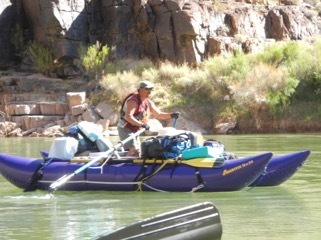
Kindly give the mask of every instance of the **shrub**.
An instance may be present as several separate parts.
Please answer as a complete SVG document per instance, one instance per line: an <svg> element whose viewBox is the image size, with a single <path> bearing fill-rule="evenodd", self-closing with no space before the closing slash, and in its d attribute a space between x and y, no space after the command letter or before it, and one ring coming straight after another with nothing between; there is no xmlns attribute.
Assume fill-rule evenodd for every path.
<svg viewBox="0 0 321 240"><path fill-rule="evenodd" d="M130 72L119 72L115 74L108 74L103 76L100 82L100 86L104 89L102 94L103 95L98 97L103 98L108 101L112 103L117 107L121 104L122 99L126 96L131 92L135 91L137 88L138 83L140 80L139 76L135 75L133 72L129 71Z"/></svg>
<svg viewBox="0 0 321 240"><path fill-rule="evenodd" d="M298 43L294 42L283 42L279 43L276 43L271 45L266 48L265 48L263 52L258 54L257 57L258 62L261 62L277 66L277 67L281 65L287 65L289 64L296 59L299 53L299 47Z"/></svg>
<svg viewBox="0 0 321 240"><path fill-rule="evenodd" d="M293 60L289 66L289 70L291 71L291 75L300 80L300 87L297 92L296 97L307 100L309 99L312 100L316 98L320 98L321 88L321 64L320 66L321 58L321 39L317 38L312 44L300 44L300 50L296 59Z"/></svg>
<svg viewBox="0 0 321 240"><path fill-rule="evenodd" d="M212 91L216 91L216 95L220 95L224 97L224 96L229 94L228 86L230 81L237 81L244 78L249 69L248 70L249 64L244 56L246 55L240 54L235 55L237 56L230 55L227 57L219 56L210 58L202 64L202 69L207 72L208 84L212 85Z"/></svg>
<svg viewBox="0 0 321 240"><path fill-rule="evenodd" d="M175 106L181 106L185 104L185 98L180 90L176 88L175 83L177 79L181 79L185 76L189 74L190 69L186 64L178 65L173 64L175 63L166 62L162 62L159 66L152 69L145 69L142 73L142 78L150 80L156 84L155 91L153 91L152 96L154 103L162 109L169 109Z"/></svg>
<svg viewBox="0 0 321 240"><path fill-rule="evenodd" d="M107 45L103 46L98 42L96 42L96 44L88 46L89 47L83 46L78 47L78 52L82 67L83 67L83 72L84 76L90 79L93 79L98 80L104 73L105 66L107 62L109 51L110 50L108 46Z"/></svg>
<svg viewBox="0 0 321 240"><path fill-rule="evenodd" d="M54 63L53 54L51 49L44 46L35 42L31 42L27 47L24 53L26 58L30 59L32 64L36 67L36 69L46 75L48 75L54 68Z"/></svg>
<svg viewBox="0 0 321 240"><path fill-rule="evenodd" d="M246 78L242 81L235 82L230 85L231 92L236 103L236 104L247 107L252 113L256 109L263 109L261 108L269 109L275 112L280 112L279 109L284 109L287 105L299 82L299 81L295 79L290 77L285 67L280 68L276 68L275 66L262 63L254 67L248 74Z"/></svg>

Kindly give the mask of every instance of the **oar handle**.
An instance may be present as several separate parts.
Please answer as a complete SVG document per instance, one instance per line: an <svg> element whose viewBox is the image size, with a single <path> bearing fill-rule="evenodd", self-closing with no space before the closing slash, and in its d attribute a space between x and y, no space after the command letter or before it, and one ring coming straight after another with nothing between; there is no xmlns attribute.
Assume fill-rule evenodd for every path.
<svg viewBox="0 0 321 240"><path fill-rule="evenodd" d="M175 118L173 124L173 128L176 128L177 120L177 118Z"/></svg>
<svg viewBox="0 0 321 240"><path fill-rule="evenodd" d="M137 132L133 134L129 137L125 139L124 140L119 142L118 144L114 146L115 151L116 150L121 147L126 143L130 141L141 134L147 130L145 128L141 128L141 129L137 131Z"/></svg>
<svg viewBox="0 0 321 240"><path fill-rule="evenodd" d="M147 129L143 128L141 129L129 137L121 141L112 148L106 152L105 153L103 156L98 156L100 157L95 158L75 171L75 174L79 174L80 173L89 167L94 163L102 159L107 157L119 148L123 146L126 143L130 141L135 137L139 135L145 131Z"/></svg>

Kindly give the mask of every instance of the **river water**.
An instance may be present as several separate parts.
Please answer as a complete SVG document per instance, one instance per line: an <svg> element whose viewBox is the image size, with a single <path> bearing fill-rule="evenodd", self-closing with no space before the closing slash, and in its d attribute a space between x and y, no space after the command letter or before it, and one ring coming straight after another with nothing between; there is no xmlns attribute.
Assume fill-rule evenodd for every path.
<svg viewBox="0 0 321 240"><path fill-rule="evenodd" d="M101 234L155 215L172 210L201 202L212 202L219 210L223 227L223 240L281 240L285 239L298 240L306 239L313 240L321 239L321 145L321 134L279 134L277 135L243 135L205 136L205 138L214 138L223 142L227 151L232 152L241 157L272 151L276 155L309 149L313 151L305 165L291 178L280 186L272 187L258 187L234 192L192 193L127 192L77 192L57 191L51 199L45 191L38 191L25 193L12 185L0 175L0 239L21 240L55 239L59 240L90 239ZM53 139L49 138L1 138L0 152L32 157L40 157L39 151L49 149Z"/></svg>

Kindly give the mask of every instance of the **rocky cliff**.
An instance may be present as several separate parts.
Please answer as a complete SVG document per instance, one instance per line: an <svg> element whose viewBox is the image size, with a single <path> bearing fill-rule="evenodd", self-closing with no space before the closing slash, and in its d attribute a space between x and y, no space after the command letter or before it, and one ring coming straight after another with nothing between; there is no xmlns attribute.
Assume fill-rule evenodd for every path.
<svg viewBox="0 0 321 240"><path fill-rule="evenodd" d="M148 58L156 62L167 60L177 63L187 62L194 65L212 55L219 54L225 54L239 50L247 53L260 51L265 45L271 42L284 40L307 41L312 37L321 33L321 22L317 9L306 3L298 1L294 2L287 0L275 2L271 1L251 2L219 1L191 0L150 0L146 1L134 0L0 0L0 67L5 70L13 66L20 71L27 69L23 58L22 49L30 40L46 46L53 50L55 62L59 63L56 74L59 78L50 80L42 76L36 76L30 73L11 76L0 76L0 111L5 119L15 122L22 128L19 133L29 134L51 122L60 125L71 123L65 119L68 115L73 121L85 119L83 114L91 110L83 105L77 107L70 105L67 100L66 93L71 90L76 91L86 91L86 83L81 80L63 80L62 76L66 79L77 74L77 67L73 65L77 56L78 46L82 44L92 44L98 41L111 47L112 51L111 55L112 59L127 58L137 59ZM91 116L93 122L99 121ZM19 127L12 125L11 130ZM99 118L110 120L104 116ZM9 129L5 129L6 135Z"/></svg>
<svg viewBox="0 0 321 240"><path fill-rule="evenodd" d="M113 58L142 58L146 57L155 60L169 60L175 62L181 62L196 63L213 54L222 54L237 50L248 52L259 51L267 43L274 40L307 40L312 36L320 34L320 18L316 9L307 3L295 1L298 5L294 5L292 1L257 1L252 4L244 2L227 1L185 0L151 0L145 1L135 0L11 0L0 0L0 43L2 47L0 51L0 64L4 67L9 65L15 60L14 56L19 56L19 45L31 40L35 41L53 49L56 62L71 64L77 56L77 47L81 44L94 43L98 41L113 48ZM65 65L63 70L64 75L69 74Z"/></svg>

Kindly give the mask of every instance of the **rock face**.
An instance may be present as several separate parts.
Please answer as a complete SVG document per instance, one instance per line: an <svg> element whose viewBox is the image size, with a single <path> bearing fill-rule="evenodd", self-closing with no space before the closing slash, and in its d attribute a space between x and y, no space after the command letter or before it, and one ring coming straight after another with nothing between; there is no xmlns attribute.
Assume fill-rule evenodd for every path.
<svg viewBox="0 0 321 240"><path fill-rule="evenodd" d="M111 56L113 59L126 58L142 59L147 58L157 61L167 60L178 63L186 62L192 64L200 62L211 55L224 54L238 50L248 53L260 51L265 45L275 40L307 40L314 35L320 35L321 23L317 10L308 4L292 5L292 1L282 0L277 5L266 2L255 1L251 4L232 1L178 0L150 0L146 1L136 0L0 0L0 69L19 64L22 51L28 41L35 41L52 49L56 62L60 63L60 74L66 77L74 75L74 60L78 57L77 48L82 44L93 44L98 41L109 46L112 50ZM85 91L84 82L48 78L33 74L22 74L14 77L0 76L0 134L26 135L39 132L38 129L46 127L56 129L52 124L63 126L82 120L100 122L104 129L118 121L116 114L112 112L110 106L102 103L95 108L88 106L82 94L76 92ZM67 93L62 89L73 89L76 93Z"/></svg>
<svg viewBox="0 0 321 240"><path fill-rule="evenodd" d="M71 62L77 55L77 47L81 44L92 44L98 41L113 48L113 58L142 58L147 57L156 61L161 60L168 60L180 63L184 62L196 63L213 54L224 54L231 51L240 50L247 52L259 51L264 45L272 40L303 40L320 33L320 19L315 9L308 4L294 5L273 5L267 2L256 4L239 3L226 1L217 2L201 0L191 0L187 1L175 0L150 0L146 1L136 0L61 0L57 1L49 0L1 0L0 5L0 43L2 47L0 51L0 64L3 66L10 63L16 46L19 42L16 26L20 26L24 40L34 40L53 49L55 57L59 62ZM291 1L281 1L276 3L291 4ZM15 37L12 42L13 33Z"/></svg>
<svg viewBox="0 0 321 240"><path fill-rule="evenodd" d="M15 17L15 10L13 6L12 5L10 0L1 0L0 3L0 43L1 47L0 54L0 67L8 65L12 62L14 53L14 47L10 42L11 29L15 28L14 27Z"/></svg>
<svg viewBox="0 0 321 240"><path fill-rule="evenodd" d="M48 127L54 124L58 124L64 126L72 121L66 122L66 116L69 116L69 106L66 94L63 89L84 89L85 85L83 80L65 81L61 79L54 79L43 76L40 74L20 74L10 75L0 77L0 111L2 118L0 122L0 135L13 135L15 136L28 135L33 132L37 132L41 128L46 126ZM14 122L14 125L9 122Z"/></svg>

